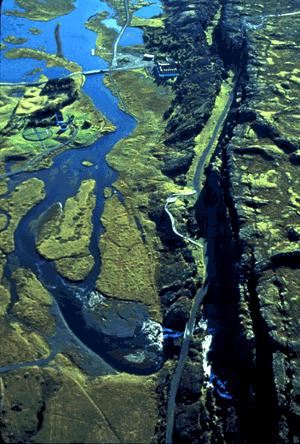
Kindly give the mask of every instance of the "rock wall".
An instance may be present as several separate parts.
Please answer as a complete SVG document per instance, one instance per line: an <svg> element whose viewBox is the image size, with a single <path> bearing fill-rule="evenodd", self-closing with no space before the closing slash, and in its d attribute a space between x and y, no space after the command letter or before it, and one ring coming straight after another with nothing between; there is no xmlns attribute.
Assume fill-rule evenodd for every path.
<svg viewBox="0 0 300 444"><path fill-rule="evenodd" d="M219 324L214 340L213 361L216 368L223 373L230 382L237 416L235 436L238 442L295 442L299 420L297 401L299 394L299 269L299 197L300 187L298 173L299 128L297 122L299 118L299 81L296 77L299 70L297 59L299 16L272 16L275 10L277 14L291 12L282 1L278 4L249 2L229 1L224 6L223 17L218 30L219 48L223 47L222 56L229 54L229 62L235 64L239 72L239 81L235 103L218 152L208 174L207 192L210 197L213 189L219 188L219 203L223 211L222 223L212 236L208 231L213 247L218 279L206 308L209 318ZM232 250L224 254L224 229L227 225L230 229L232 240ZM233 274L227 274L231 261Z"/></svg>
<svg viewBox="0 0 300 444"><path fill-rule="evenodd" d="M208 169L205 188L196 207L198 220L206 219L205 237L208 243L210 269L213 276L203 312L213 339L209 358L212 363L212 370L209 384L202 370L203 352L203 336L193 340L178 395L173 442L203 443L222 442L248 443L259 442L289 443L297 441L300 410L298 406L300 361L299 354L300 227L299 138L299 33L300 15L284 15L300 9L300 1L287 6L286 2L223 0L220 19L213 35L213 45L208 47L204 31L211 23L219 2L178 2L164 0L167 15L166 28L149 37L149 48L158 48L179 61L182 69L175 85L176 97L167 117L166 150L162 156L165 163L165 172L180 183L185 183L184 175L192 159L194 137L204 126L214 101L221 77L225 75L228 68L234 69L236 76L235 99L224 127L213 161ZM162 443L164 426L162 421L158 429L158 440ZM174 356L179 352L180 342L173 341ZM162 403L166 403L167 390L160 389ZM163 384L167 384L171 375L166 375Z"/></svg>
<svg viewBox="0 0 300 444"><path fill-rule="evenodd" d="M188 1L169 1L164 2L166 14L165 28L149 31L145 35L145 42L149 49L155 54L162 57L171 57L179 63L179 77L173 86L176 96L166 116L169 120L166 128L165 143L165 152L159 156L164 160L164 173L172 177L176 177L177 182L183 181L182 173L186 173L190 165L193 156L194 138L200 131L207 120L214 103L215 98L220 86L221 74L221 60L208 45L204 31L216 12L219 5L217 0L207 2L202 0Z"/></svg>

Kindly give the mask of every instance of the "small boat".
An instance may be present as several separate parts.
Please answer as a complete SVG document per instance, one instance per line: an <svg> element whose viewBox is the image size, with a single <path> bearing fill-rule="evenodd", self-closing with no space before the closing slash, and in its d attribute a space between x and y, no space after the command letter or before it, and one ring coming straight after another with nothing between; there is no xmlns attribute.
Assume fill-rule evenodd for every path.
<svg viewBox="0 0 300 444"><path fill-rule="evenodd" d="M94 56L95 54L95 49L93 49L95 48L91 49L91 55Z"/></svg>

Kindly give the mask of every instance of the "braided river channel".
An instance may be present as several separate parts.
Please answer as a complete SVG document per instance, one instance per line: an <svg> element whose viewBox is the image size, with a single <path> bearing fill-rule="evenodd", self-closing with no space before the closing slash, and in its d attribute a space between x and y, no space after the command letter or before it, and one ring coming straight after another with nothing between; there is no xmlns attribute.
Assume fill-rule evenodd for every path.
<svg viewBox="0 0 300 444"><path fill-rule="evenodd" d="M103 230L100 220L104 205L103 189L112 186L118 175L106 162L105 157L117 142L126 137L133 131L136 125L134 118L124 112L119 108L117 99L103 83L103 75L87 76L83 89L86 94L91 97L95 105L116 127L115 131L104 136L89 147L77 149L69 149L54 157L52 167L34 172L23 172L9 177L9 194L22 182L34 177L44 181L46 196L43 201L30 210L18 225L15 234L15 251L9 255L5 271L6 277L12 286L12 305L18 298L11 275L15 268L22 267L32 270L41 282L54 297L55 311L63 315L63 321L70 332L92 356L96 354L105 360L110 365L102 364L108 368L136 373L150 373L157 370L157 360L144 367L135 367L132 361L127 367L125 361L110 357L106 352L112 344L107 344L102 333L87 326L82 316L82 304L93 290L100 271L101 261L98 245L99 238ZM89 179L95 179L96 205L93 212L93 230L90 243L90 251L96 262L86 279L76 284L61 277L56 271L53 263L44 259L37 253L35 240L37 221L54 205L59 203L63 206L68 198L76 194L82 181ZM19 8L12 0L4 0L2 7L2 37L27 33L28 42L14 46L45 50L54 54L56 49L54 34L55 25L60 22L62 46L65 58L77 63L85 70L107 68L108 64L105 60L91 55L91 50L96 44L96 34L85 27L86 21L98 12L107 11L109 19L114 22L115 11L104 2L97 0L77 0L75 10L68 14L46 22L30 20L26 18L5 15L5 11ZM68 74L63 68L47 68L44 61L29 59L7 59L2 56L1 73L1 82L27 82L37 81L41 72L33 73L33 68L42 68L42 72L50 79ZM119 45L128 46L142 43L142 32L138 29L134 32L129 32L134 28L128 28ZM144 305L131 302L131 308L141 320L147 317ZM37 27L42 31L42 35L31 35L28 31L30 27ZM87 168L82 165L83 160L91 161L92 166ZM122 339L117 337L114 344L118 343L122 348ZM162 326L159 337L162 339ZM13 47L8 43L8 50Z"/></svg>

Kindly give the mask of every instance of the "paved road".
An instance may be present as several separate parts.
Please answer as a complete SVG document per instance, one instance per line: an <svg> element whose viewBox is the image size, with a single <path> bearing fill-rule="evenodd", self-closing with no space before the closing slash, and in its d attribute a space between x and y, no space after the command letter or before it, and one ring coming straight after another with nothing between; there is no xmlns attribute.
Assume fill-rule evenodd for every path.
<svg viewBox="0 0 300 444"><path fill-rule="evenodd" d="M168 398L167 417L166 444L172 444L172 439L174 424L176 405L176 398L183 371L188 354L190 342L192 338L195 325L195 321L198 309L202 303L207 291L208 285L207 283L200 288L196 294L190 317L186 325L181 348L180 354L176 368L171 382L169 394Z"/></svg>
<svg viewBox="0 0 300 444"><path fill-rule="evenodd" d="M113 55L111 67L117 67L117 59L118 47L120 40L124 33L127 27L129 26L131 19L129 11L128 0L123 0L124 5L124 9L126 18L126 22L125 23L121 29L114 43L113 48Z"/></svg>
<svg viewBox="0 0 300 444"><path fill-rule="evenodd" d="M247 29L258 29L264 26L266 20L270 18L277 18L284 17L295 16L300 14L300 10L292 12L277 14L270 14L263 16L258 16L250 17L251 21L250 21L243 20L243 26ZM259 19L261 23L255 24L250 22L254 20L256 20Z"/></svg>
<svg viewBox="0 0 300 444"><path fill-rule="evenodd" d="M205 266L204 275L205 284L198 290L194 299L189 319L186 325L179 357L176 369L171 382L168 398L167 413L166 438L166 444L172 444L172 439L174 424L176 405L176 398L183 371L188 355L190 341L193 335L195 324L196 316L206 294L208 287L208 277L206 271L206 242L201 243L197 242L186 236L178 232L174 218L168 207L169 204L176 202L177 198L183 195L189 195L196 194L198 198L202 190L202 180L207 158L219 133L220 128L223 125L232 103L234 96L234 89L229 96L223 111L217 122L212 135L207 146L199 160L196 170L193 183L195 188L193 191L187 192L180 194L172 194L166 199L165 210L170 218L173 232L180 237L189 242L199 247L204 248L203 253Z"/></svg>
<svg viewBox="0 0 300 444"><path fill-rule="evenodd" d="M205 284L198 291L195 296L189 319L186 325L180 353L176 369L171 382L168 398L166 436L166 444L172 444L172 440L176 406L176 398L185 363L188 356L189 345L192 337L195 325L195 321L198 309L202 303L207 291L209 282L206 273L206 258L205 260ZM234 89L229 96L223 112L217 122L210 140L203 154L199 160L196 170L193 182L195 189L193 194L197 193L198 197L202 190L201 179L203 176L207 157L209 154L219 132L220 127L223 125L232 103L234 96ZM175 202L179 195L170 195L167 199L165 206L165 210L170 218L173 232L180 237L187 241L197 245L196 242L178 232L174 218L168 207L169 204ZM263 25L265 20L269 18L290 16L299 15L300 11L270 15L263 17L261 22L258 26ZM204 244L204 258L206 255L206 241Z"/></svg>
<svg viewBox="0 0 300 444"><path fill-rule="evenodd" d="M153 68L153 62L138 60L134 63L129 63L122 66L118 66L91 70L73 72L64 76L60 77L56 77L46 80L48 81L24 82L0 82L0 86L38 86L46 84L50 80L58 80L79 75L89 76L116 72L120 72L144 68Z"/></svg>

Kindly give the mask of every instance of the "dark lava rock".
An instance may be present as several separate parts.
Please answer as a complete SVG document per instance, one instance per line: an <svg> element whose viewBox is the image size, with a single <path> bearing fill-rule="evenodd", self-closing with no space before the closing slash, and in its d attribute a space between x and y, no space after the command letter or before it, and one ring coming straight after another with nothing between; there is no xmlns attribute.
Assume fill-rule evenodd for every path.
<svg viewBox="0 0 300 444"><path fill-rule="evenodd" d="M297 151L291 154L290 157L290 161L295 164L300 164L300 150L297 150Z"/></svg>
<svg viewBox="0 0 300 444"><path fill-rule="evenodd" d="M187 172L191 163L193 156L192 154L189 154L185 156L178 156L174 155L174 158L170 157L165 159L165 163L163 169L163 173L171 177L179 175Z"/></svg>
<svg viewBox="0 0 300 444"><path fill-rule="evenodd" d="M206 443L208 444L212 442L209 438L209 435L205 433L208 432L210 422L209 413L200 401L195 403L185 406L184 410L179 408L176 416L176 420L174 426L174 437L173 442L177 444ZM215 436L213 442L224 442L222 441L218 441Z"/></svg>
<svg viewBox="0 0 300 444"><path fill-rule="evenodd" d="M289 227L287 231L288 237L290 241L295 242L300 240L300 226L296 227Z"/></svg>
<svg viewBox="0 0 300 444"><path fill-rule="evenodd" d="M184 402L188 404L195 402L200 396L204 380L203 369L202 365L199 363L193 363L190 361L188 361L184 369L179 388L177 399L180 402Z"/></svg>
<svg viewBox="0 0 300 444"><path fill-rule="evenodd" d="M170 328L176 331L184 331L186 323L189 318L191 305L191 300L187 298L180 297L177 301L170 306L165 315L164 321L164 325L168 328Z"/></svg>

